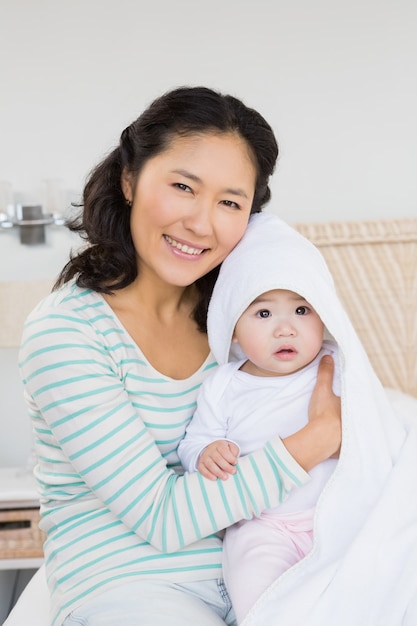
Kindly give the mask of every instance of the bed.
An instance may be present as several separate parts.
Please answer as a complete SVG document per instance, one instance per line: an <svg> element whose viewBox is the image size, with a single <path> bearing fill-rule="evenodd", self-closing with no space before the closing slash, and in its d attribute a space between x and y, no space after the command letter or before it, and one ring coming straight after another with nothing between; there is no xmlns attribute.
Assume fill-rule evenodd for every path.
<svg viewBox="0 0 417 626"><path fill-rule="evenodd" d="M405 420L417 419L417 219L394 219L383 221L369 221L296 224L296 228L321 250L332 272L339 295L367 352L374 369L387 391L392 403ZM36 574L23 592L17 604L3 626L48 626L48 599L43 566Z"/></svg>

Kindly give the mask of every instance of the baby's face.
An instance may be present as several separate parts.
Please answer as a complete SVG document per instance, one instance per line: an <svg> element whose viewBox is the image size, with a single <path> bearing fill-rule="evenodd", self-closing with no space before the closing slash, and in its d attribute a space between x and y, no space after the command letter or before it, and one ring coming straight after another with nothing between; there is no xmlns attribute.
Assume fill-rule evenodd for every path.
<svg viewBox="0 0 417 626"><path fill-rule="evenodd" d="M303 368L316 357L322 346L324 326L319 316L306 300L292 291L277 289L262 294L252 302L239 319L234 330L233 340L238 342L249 360L244 369L248 372L260 376L275 376L291 374Z"/></svg>

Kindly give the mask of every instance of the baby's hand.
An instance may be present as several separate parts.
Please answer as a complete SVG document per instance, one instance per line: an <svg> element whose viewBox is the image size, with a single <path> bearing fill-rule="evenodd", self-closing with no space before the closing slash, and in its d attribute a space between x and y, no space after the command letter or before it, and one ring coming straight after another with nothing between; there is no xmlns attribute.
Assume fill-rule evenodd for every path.
<svg viewBox="0 0 417 626"><path fill-rule="evenodd" d="M216 440L207 446L200 455L197 467L198 471L205 477L211 480L215 480L219 478L226 480L230 474L234 474L236 470L235 466L238 459L239 449L237 445L232 442L225 440Z"/></svg>

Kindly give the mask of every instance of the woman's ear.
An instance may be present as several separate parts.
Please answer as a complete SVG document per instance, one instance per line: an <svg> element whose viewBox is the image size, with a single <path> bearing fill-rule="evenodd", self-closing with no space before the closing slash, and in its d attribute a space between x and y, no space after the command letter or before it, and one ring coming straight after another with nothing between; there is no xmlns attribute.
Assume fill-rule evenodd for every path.
<svg viewBox="0 0 417 626"><path fill-rule="evenodd" d="M121 176L121 187L127 203L131 204L133 200L133 186L131 180L131 175L124 169Z"/></svg>

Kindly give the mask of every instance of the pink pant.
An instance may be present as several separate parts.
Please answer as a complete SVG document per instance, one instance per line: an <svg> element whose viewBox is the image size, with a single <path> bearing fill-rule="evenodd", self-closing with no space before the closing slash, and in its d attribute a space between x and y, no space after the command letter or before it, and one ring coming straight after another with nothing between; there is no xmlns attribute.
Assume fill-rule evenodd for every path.
<svg viewBox="0 0 417 626"><path fill-rule="evenodd" d="M314 509L291 514L280 514L264 513L250 520L244 520L227 529L224 541L223 558L223 567L224 579L234 608L238 623L241 622L253 604L270 585L275 580L284 572L300 560L311 550L313 542L313 519Z"/></svg>

